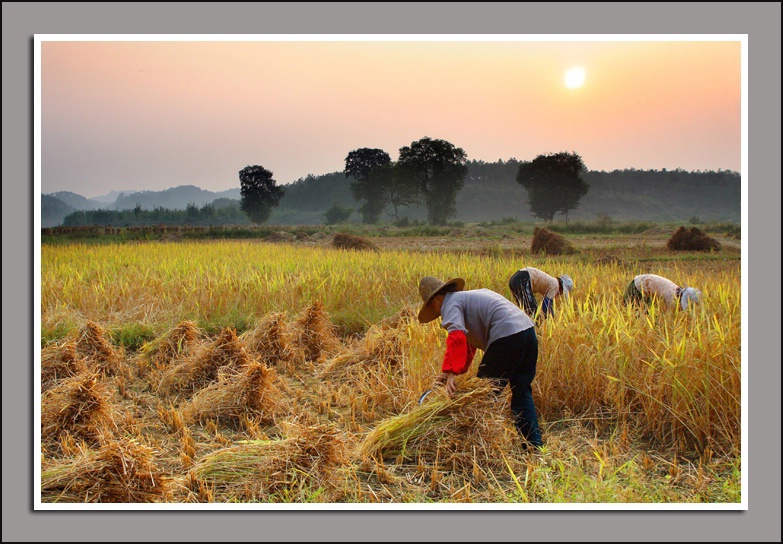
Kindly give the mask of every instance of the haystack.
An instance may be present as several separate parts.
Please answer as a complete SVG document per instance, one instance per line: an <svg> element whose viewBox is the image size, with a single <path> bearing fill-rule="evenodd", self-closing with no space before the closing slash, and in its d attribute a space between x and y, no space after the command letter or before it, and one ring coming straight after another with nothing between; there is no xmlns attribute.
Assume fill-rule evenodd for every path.
<svg viewBox="0 0 783 544"><path fill-rule="evenodd" d="M715 239L706 235L705 233L696 227L688 229L682 225L671 237L667 242L667 249L674 251L719 251L722 245Z"/></svg>
<svg viewBox="0 0 783 544"><path fill-rule="evenodd" d="M116 429L110 393L96 374L87 371L76 376L63 380L45 393L41 401L41 431L42 443L51 446L56 445L66 434L76 439L85 441L92 445L103 443L113 436Z"/></svg>
<svg viewBox="0 0 783 544"><path fill-rule="evenodd" d="M296 236L290 232L280 231L275 231L277 232L270 233L263 241L276 243L281 242L292 242L296 240Z"/></svg>
<svg viewBox="0 0 783 544"><path fill-rule="evenodd" d="M403 356L402 335L399 329L406 322L399 320L396 327L378 325L370 328L361 339L348 349L326 361L319 371L320 377L332 381L347 378L351 370L358 367L362 370L380 369L387 373L396 368L400 368Z"/></svg>
<svg viewBox="0 0 783 544"><path fill-rule="evenodd" d="M476 463L485 468L502 464L502 456L498 453L510 448L516 433L511 421L507 394L495 394L489 381L473 377L460 384L456 395L450 399L441 388L433 391L421 406L416 405L408 411L383 421L368 434L360 446L359 453L363 458L392 458L398 463L406 460L433 463L468 470Z"/></svg>
<svg viewBox="0 0 783 544"><path fill-rule="evenodd" d="M45 392L61 380L75 376L87 370L86 364L84 360L78 353L76 347L76 342L72 340L68 340L62 344L57 344L48 346L42 350L41 357L41 391Z"/></svg>
<svg viewBox="0 0 783 544"><path fill-rule="evenodd" d="M202 333L196 324L191 321L183 321L164 335L143 345L139 351L142 358L155 368L160 370L169 367L172 362L187 356L198 343Z"/></svg>
<svg viewBox="0 0 783 544"><path fill-rule="evenodd" d="M217 380L219 371L238 373L248 366L252 359L237 336L234 328L225 328L213 343L196 351L193 355L187 358L164 373L159 385L159 389L165 392L183 392L188 394L206 386Z"/></svg>
<svg viewBox="0 0 783 544"><path fill-rule="evenodd" d="M295 369L304 361L304 354L301 348L295 345L293 334L287 322L287 312L268 313L254 328L241 335L240 339L244 344L249 352L269 366L277 368Z"/></svg>
<svg viewBox="0 0 783 544"><path fill-rule="evenodd" d="M191 478L196 484L205 485L215 490L216 495L223 495L230 499L274 501L280 498L291 501L291 494L300 491L307 493L322 488L328 493L321 498L325 501L329 500L328 492L334 490L340 480L333 475L339 468L349 464L345 441L333 426L317 425L294 425L286 434L286 438L275 440L249 440L214 452L201 459L190 471ZM280 492L286 493L288 497L275 497Z"/></svg>
<svg viewBox="0 0 783 544"><path fill-rule="evenodd" d="M333 238L332 243L333 247L340 249L364 251L362 250L373 251L379 251L379 247L368 239L347 233L336 233Z"/></svg>
<svg viewBox="0 0 783 544"><path fill-rule="evenodd" d="M553 255L574 254L576 251L572 244L562 236L548 230L537 227L535 227L531 245L531 252L535 254L543 253L547 255Z"/></svg>
<svg viewBox="0 0 783 544"><path fill-rule="evenodd" d="M41 468L41 501L49 503L142 503L165 502L169 493L169 484L171 479L156 466L152 449L132 441L110 441L98 450L83 450L77 457L61 460Z"/></svg>
<svg viewBox="0 0 783 544"><path fill-rule="evenodd" d="M217 381L197 393L183 409L182 414L186 424L198 421L215 420L238 422L244 417L273 421L280 399L280 393L274 383L276 378L275 371L259 363L251 362L238 374L232 372L226 373L220 372Z"/></svg>
<svg viewBox="0 0 783 544"><path fill-rule="evenodd" d="M106 330L94 322L90 321L80 330L76 346L77 351L86 361L89 368L105 376L112 376L126 373L122 360L122 354L110 342Z"/></svg>
<svg viewBox="0 0 783 544"><path fill-rule="evenodd" d="M323 357L329 357L338 353L342 347L340 340L336 333L335 329L321 303L317 301L308 307L296 321L293 326L293 334L295 341L295 345L303 350L305 360L311 362L316 361Z"/></svg>

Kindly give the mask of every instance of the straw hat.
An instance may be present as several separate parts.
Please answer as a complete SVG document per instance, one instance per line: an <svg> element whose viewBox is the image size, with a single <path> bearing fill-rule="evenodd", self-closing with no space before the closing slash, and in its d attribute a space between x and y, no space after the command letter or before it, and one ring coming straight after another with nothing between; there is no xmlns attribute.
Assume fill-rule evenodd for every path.
<svg viewBox="0 0 783 544"><path fill-rule="evenodd" d="M461 278L455 278L445 282L431 276L427 276L421 279L419 286L419 291L423 304L418 314L418 320L422 323L428 323L439 317L430 303L433 297L440 293L446 288L453 285L456 291L462 291L464 287L465 281Z"/></svg>

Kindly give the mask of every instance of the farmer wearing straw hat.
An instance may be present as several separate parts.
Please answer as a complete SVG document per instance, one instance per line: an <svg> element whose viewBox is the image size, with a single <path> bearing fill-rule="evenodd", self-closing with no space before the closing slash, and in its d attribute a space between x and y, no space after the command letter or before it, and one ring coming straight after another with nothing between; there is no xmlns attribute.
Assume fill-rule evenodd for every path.
<svg viewBox="0 0 783 544"><path fill-rule="evenodd" d="M636 276L628 285L622 298L626 304L650 303L653 298L661 298L667 306L679 305L683 311L687 310L689 304L699 304L701 300L701 291L692 287L681 287L670 280L661 276L653 274L642 274Z"/></svg>
<svg viewBox="0 0 783 544"><path fill-rule="evenodd" d="M562 295L567 299L574 286L573 280L567 275L562 275L556 278L534 267L525 267L514 273L509 281L509 287L518 304L529 316L535 316L538 306L535 296L536 293L543 297L541 314L545 317L554 314L553 305L554 299Z"/></svg>
<svg viewBox="0 0 783 544"><path fill-rule="evenodd" d="M488 289L464 290L464 279L457 278L444 282L432 276L421 278L419 292L423 303L417 318L423 324L442 317L441 325L448 333L441 373L436 381L445 385L447 393L451 396L456 392L455 377L466 372L471 365L476 349L480 349L485 353L477 370L477 377L493 379L499 386L498 393L509 384L511 389L511 409L518 432L528 443L538 448L542 445L542 441L531 385L535 376L538 353L538 343L533 322L530 317L502 295Z"/></svg>

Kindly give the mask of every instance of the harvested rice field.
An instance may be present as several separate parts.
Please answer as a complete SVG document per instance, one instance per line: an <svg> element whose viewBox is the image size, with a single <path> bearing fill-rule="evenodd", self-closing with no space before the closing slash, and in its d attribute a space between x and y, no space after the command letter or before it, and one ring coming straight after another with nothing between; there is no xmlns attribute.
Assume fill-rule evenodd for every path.
<svg viewBox="0 0 783 544"><path fill-rule="evenodd" d="M721 253L673 253L666 249L667 235L607 238L567 237L577 251L556 257L530 253L530 236L522 241L512 233L484 251L444 237L428 239L373 238L369 249L341 249L326 245L245 240L43 244L41 249L40 428L40 502L48 504L105 503L359 504L466 503L739 503L741 499L741 291L739 242L725 243ZM538 324L539 358L533 389L545 446L537 453L524 449L510 419L508 389L498 394L476 374L481 351L451 399L436 389L420 407L417 401L439 373L447 334L436 323L418 324L418 279L426 275L466 278L466 289L490 288L513 300L506 282L517 269L527 265L572 277L576 286L570 299L556 302L555 315ZM637 273L659 274L702 290L702 304L684 313L655 305L643 310L621 304L624 287Z"/></svg>

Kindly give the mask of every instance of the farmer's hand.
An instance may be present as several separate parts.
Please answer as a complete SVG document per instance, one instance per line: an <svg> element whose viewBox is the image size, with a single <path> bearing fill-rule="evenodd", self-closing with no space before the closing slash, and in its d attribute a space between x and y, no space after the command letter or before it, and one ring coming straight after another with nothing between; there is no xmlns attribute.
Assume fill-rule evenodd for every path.
<svg viewBox="0 0 783 544"><path fill-rule="evenodd" d="M447 394L451 397L456 391L456 384L455 380L456 374L452 372L443 372L437 377L436 383L441 384L445 384Z"/></svg>

